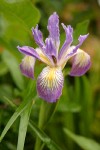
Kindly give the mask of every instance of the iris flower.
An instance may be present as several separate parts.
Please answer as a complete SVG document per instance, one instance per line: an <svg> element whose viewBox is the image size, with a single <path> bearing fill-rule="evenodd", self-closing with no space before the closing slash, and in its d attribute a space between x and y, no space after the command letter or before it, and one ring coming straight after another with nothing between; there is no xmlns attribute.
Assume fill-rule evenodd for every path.
<svg viewBox="0 0 100 150"><path fill-rule="evenodd" d="M34 37L34 39L38 47L34 49L34 48L27 46L17 47L19 51L25 55L25 56L22 60L20 67L22 74L30 78L34 79L34 71L35 61L38 60L46 64L47 65L42 71L38 77L37 82L37 90L39 97L40 97L48 102L53 103L51 102L56 102L59 98L61 96L64 82L64 77L62 71L64 68L69 59L72 58L72 67L69 73L70 76L80 76L84 74L89 69L91 64L90 60L90 56L85 52L79 48L87 37L89 35L80 35L78 39L79 43L76 46L72 45L73 39L73 28L69 25L66 27L63 23L61 24L63 28L65 31L66 37L65 41L61 47L61 49L59 49L60 43L59 23L59 18L56 12L54 12L49 18L47 28L49 32L49 36L46 39L44 43L42 33L38 28L37 24L36 28L32 28L32 32Z"/></svg>

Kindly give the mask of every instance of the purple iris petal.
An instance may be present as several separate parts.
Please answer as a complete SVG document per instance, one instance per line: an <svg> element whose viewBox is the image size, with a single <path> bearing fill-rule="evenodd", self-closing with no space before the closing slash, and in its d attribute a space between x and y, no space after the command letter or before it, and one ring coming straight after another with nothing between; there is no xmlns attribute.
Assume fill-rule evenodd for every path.
<svg viewBox="0 0 100 150"><path fill-rule="evenodd" d="M57 52L53 42L51 38L47 38L45 42L46 42L46 51L45 49L46 53L47 54L52 57L53 55L56 59L57 57Z"/></svg>
<svg viewBox="0 0 100 150"><path fill-rule="evenodd" d="M59 53L58 59L61 59L64 54L65 56L65 54L67 50L70 46L73 40L73 34L72 36L73 32L73 28L69 25L66 27L62 22L62 25L66 33L66 39Z"/></svg>
<svg viewBox="0 0 100 150"><path fill-rule="evenodd" d="M89 34L85 35L80 35L78 39L79 40L79 44L76 46L75 47L70 53L68 53L67 57L73 55L75 52L76 54L76 52L80 46L81 46L84 41L88 36Z"/></svg>
<svg viewBox="0 0 100 150"><path fill-rule="evenodd" d="M20 69L23 75L24 75L30 78L34 79L34 69L35 61L36 59L34 57L30 56L25 56L20 65Z"/></svg>
<svg viewBox="0 0 100 150"><path fill-rule="evenodd" d="M59 17L56 13L55 11L49 18L48 23L48 24L47 28L50 34L50 36L54 42L57 49L59 48L60 41L59 38Z"/></svg>
<svg viewBox="0 0 100 150"><path fill-rule="evenodd" d="M27 46L22 46L24 47L17 46L18 50L22 53L26 55L32 56L40 60L40 58L38 54L35 50L34 48Z"/></svg>
<svg viewBox="0 0 100 150"><path fill-rule="evenodd" d="M64 80L63 75L61 69L46 67L42 70L42 71L38 78L37 83L37 87L38 95L42 98L48 102L53 103L51 102L56 102L59 97L61 96L62 92L63 84Z"/></svg>
<svg viewBox="0 0 100 150"><path fill-rule="evenodd" d="M70 72L70 76L80 76L86 73L89 69L91 65L90 57L87 53L82 51L83 50L79 50L79 53L77 52L73 59L73 61L72 68Z"/></svg>
<svg viewBox="0 0 100 150"><path fill-rule="evenodd" d="M35 60L38 59L44 63L49 66L44 68L38 77L37 82L37 91L39 96L46 101L52 103L57 101L60 97L62 93L63 83L64 83L64 79L62 71L67 62L70 58L73 58L72 67L70 74L72 76L80 76L84 74L90 67L91 63L90 60L90 56L79 48L87 37L89 35L80 35L78 39L79 40L79 44L75 46L71 46L71 45L73 41L73 28L69 25L66 27L62 22L62 25L65 31L66 35L66 39L59 52L58 54L58 51L60 43L60 41L59 36L60 38L59 29L59 17L55 11L49 18L47 28L49 32L49 37L47 38L46 39L44 44L43 39L42 32L38 29L38 25L37 24L36 28L32 28L32 32L34 37L34 39L38 47L35 49L31 47L27 46L20 47L20 46L17 47L19 51L25 55L25 56L20 65L21 73L30 78L34 79L34 70Z"/></svg>
<svg viewBox="0 0 100 150"><path fill-rule="evenodd" d="M37 45L42 48L44 47L44 45L42 33L39 29L38 31L38 26L37 24L36 28L32 28L32 32L34 37L34 39Z"/></svg>

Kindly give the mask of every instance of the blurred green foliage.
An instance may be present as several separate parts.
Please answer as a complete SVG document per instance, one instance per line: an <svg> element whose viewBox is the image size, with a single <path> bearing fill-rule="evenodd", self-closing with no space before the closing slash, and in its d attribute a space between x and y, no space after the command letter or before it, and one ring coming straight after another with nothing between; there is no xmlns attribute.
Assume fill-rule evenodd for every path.
<svg viewBox="0 0 100 150"><path fill-rule="evenodd" d="M41 149L48 150L48 149L53 150L100 150L100 63L99 65L100 57L100 6L97 0L92 0L46 0L0 0L0 131L1 137L0 150L32 150L35 146L36 136L41 139ZM89 33L91 34L82 47L84 49L91 55L92 65L90 70L85 76L81 77L76 77L72 78L67 75L70 64L70 62L66 67L63 73L64 73L65 79L63 93L60 99L57 104L46 104L43 108L43 103L41 99L37 97L36 86L36 79L34 81L23 76L22 75L19 69L19 63L21 62L22 56L17 49L17 45L29 45L35 47L37 47L33 39L31 32L31 28L36 26L38 24L45 37L48 36L47 25L48 17L55 11L59 14L60 22L64 22L66 25L71 24L74 28L74 44L76 44L79 35ZM36 78L41 71L44 65L37 61L35 68L35 74ZM61 45L65 38L64 32L60 25L61 39ZM43 120L39 119L41 115Z"/></svg>

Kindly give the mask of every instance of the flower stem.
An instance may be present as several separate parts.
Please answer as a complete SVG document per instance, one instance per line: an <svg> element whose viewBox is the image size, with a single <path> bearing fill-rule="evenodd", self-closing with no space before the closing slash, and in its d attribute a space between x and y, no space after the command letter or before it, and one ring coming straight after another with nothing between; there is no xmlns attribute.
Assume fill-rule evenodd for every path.
<svg viewBox="0 0 100 150"><path fill-rule="evenodd" d="M38 126L40 129L44 129L43 128L45 124L45 118L46 108L47 110L46 106L46 102L44 101L42 101L41 108L40 107L39 119ZM37 136L36 139L35 150L40 150L41 146L41 141Z"/></svg>
<svg viewBox="0 0 100 150"><path fill-rule="evenodd" d="M54 103L48 103L44 101L42 101L42 102L39 115L38 127L43 130L46 126L47 124L50 120L55 112L56 108L58 104L58 102ZM37 137L36 139L35 150L40 150L41 149L42 150L43 146L40 139Z"/></svg>

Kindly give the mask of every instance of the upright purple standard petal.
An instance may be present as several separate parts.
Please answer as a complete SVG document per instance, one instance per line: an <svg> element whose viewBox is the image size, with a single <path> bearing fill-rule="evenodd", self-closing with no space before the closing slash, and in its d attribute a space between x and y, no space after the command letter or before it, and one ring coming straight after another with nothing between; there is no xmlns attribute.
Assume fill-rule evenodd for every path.
<svg viewBox="0 0 100 150"><path fill-rule="evenodd" d="M38 78L37 83L37 88L38 94L40 97L48 102L52 103L57 101L57 99L61 96L62 92L63 84L64 80L62 72L60 68L52 68L48 66L49 67L45 67L42 71Z"/></svg>
<svg viewBox="0 0 100 150"><path fill-rule="evenodd" d="M56 13L55 11L49 18L48 23L48 24L47 28L50 34L50 36L54 42L56 49L60 48L59 47L60 42L59 37L59 17Z"/></svg>
<svg viewBox="0 0 100 150"><path fill-rule="evenodd" d="M79 43L79 44L72 49L71 48L71 53L70 51L66 57L68 57L72 55L77 52L78 49L82 44L88 36L89 34L85 35L80 35L78 39Z"/></svg>
<svg viewBox="0 0 100 150"><path fill-rule="evenodd" d="M23 47L17 46L18 50L22 53L29 56L32 56L40 60L40 58L38 54L35 50L34 48L27 46L21 46Z"/></svg>
<svg viewBox="0 0 100 150"><path fill-rule="evenodd" d="M88 69L89 69L91 65L90 56L85 52L79 49L78 49L76 54L75 55L73 59L72 70L71 68L70 75L73 76L80 76L86 73Z"/></svg>
<svg viewBox="0 0 100 150"><path fill-rule="evenodd" d="M34 39L37 45L41 48L45 47L44 46L43 38L42 33L39 29L38 31L38 26L37 24L36 28L32 28L32 32L34 37Z"/></svg>
<svg viewBox="0 0 100 150"><path fill-rule="evenodd" d="M64 55L65 57L65 54L70 46L73 40L73 34L72 36L73 32L73 28L69 25L66 27L62 22L62 25L66 33L66 39L59 53L58 59L60 60Z"/></svg>
<svg viewBox="0 0 100 150"><path fill-rule="evenodd" d="M46 50L45 50L47 55L52 58L55 57L53 58L57 59L57 52L55 47L51 38L47 38L46 41Z"/></svg>
<svg viewBox="0 0 100 150"><path fill-rule="evenodd" d="M30 78L34 79L34 69L35 61L36 59L34 57L30 56L25 56L23 60L22 58L22 61L20 65L20 69L23 75L24 75Z"/></svg>

